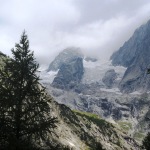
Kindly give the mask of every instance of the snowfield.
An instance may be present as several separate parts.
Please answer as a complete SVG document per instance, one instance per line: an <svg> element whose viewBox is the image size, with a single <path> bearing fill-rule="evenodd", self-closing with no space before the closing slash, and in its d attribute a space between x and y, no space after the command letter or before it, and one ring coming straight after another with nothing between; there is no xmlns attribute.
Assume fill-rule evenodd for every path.
<svg viewBox="0 0 150 150"><path fill-rule="evenodd" d="M117 94L122 94L118 88L113 88L109 89L105 88L100 88L101 91L103 91Z"/></svg>
<svg viewBox="0 0 150 150"><path fill-rule="evenodd" d="M42 79L41 82L41 83L46 84L51 84L53 81L59 70L55 71L51 71L47 72L48 65L44 65L40 66L38 70L40 72L38 73L41 79Z"/></svg>
<svg viewBox="0 0 150 150"><path fill-rule="evenodd" d="M126 71L127 68L120 66L114 66L110 63L112 62L107 60L99 60L95 62L90 62L92 61L86 62L88 61L83 60L83 65L85 70L84 71L84 75L82 81L84 83L89 84L93 82L98 82L102 83L102 79L107 71L111 69L114 69L117 74L118 74L118 78L115 80L120 80L123 76L125 71Z"/></svg>
<svg viewBox="0 0 150 150"><path fill-rule="evenodd" d="M118 78L115 80L121 80L122 76L123 78L124 73L126 70L126 68L121 66L113 66L111 63L111 61L101 60L99 60L95 62L89 61L85 61L87 60L83 59L84 73L84 75L82 81L83 84L89 84L98 82L99 83L102 85L103 85L102 79L107 71L111 69L114 69L117 74L118 74ZM50 84L52 83L59 70L55 71L51 71L47 72L48 65L41 65L39 69L40 72L38 73L40 77L42 80L41 82L43 83ZM114 91L116 92L115 88Z"/></svg>
<svg viewBox="0 0 150 150"><path fill-rule="evenodd" d="M110 63L112 62L107 60L99 60L95 62L89 61L85 61L87 60L83 59L84 73L83 78L81 82L84 84L98 83L98 84L102 86L102 88L100 88L100 91L108 92L109 93L113 93L118 95L122 94L117 87L114 87L110 89L105 88L105 86L103 82L102 83L102 79L107 71L111 69L114 69L118 76L119 77L115 80L119 82L122 78L126 69L125 67L119 66L114 66ZM51 71L47 72L48 65L41 65L39 69L38 68L39 72L38 73L41 79L42 79L41 82L43 85L50 85L53 81L57 74L59 70L55 71ZM132 93L136 95L138 93Z"/></svg>

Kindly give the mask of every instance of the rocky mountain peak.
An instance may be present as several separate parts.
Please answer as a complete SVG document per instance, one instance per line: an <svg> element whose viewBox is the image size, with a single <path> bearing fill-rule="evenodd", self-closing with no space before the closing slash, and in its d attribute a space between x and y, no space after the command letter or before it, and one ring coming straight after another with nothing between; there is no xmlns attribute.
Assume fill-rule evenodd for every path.
<svg viewBox="0 0 150 150"><path fill-rule="evenodd" d="M73 60L80 57L81 58L83 58L83 55L80 48L74 47L70 47L63 50L63 51L59 53L59 55L52 61L47 70L48 71L56 71L61 68L62 65L67 64Z"/></svg>
<svg viewBox="0 0 150 150"><path fill-rule="evenodd" d="M128 67L120 83L119 88L122 92L127 93L135 91L143 91L150 90L150 78L148 74L147 76L147 69L150 68L150 25L150 21L149 21L144 25L143 25L137 29L131 38L116 52L111 56L113 66L114 65L120 65Z"/></svg>
<svg viewBox="0 0 150 150"><path fill-rule="evenodd" d="M109 58L112 60L112 64L116 66L116 65L120 65L125 67L129 67L137 56L143 53L144 50L147 50L143 47L146 43L147 46L149 44L150 36L150 21L147 22L147 23L141 26L137 29L135 31L132 37L126 42L124 44L120 49L113 53L113 55Z"/></svg>
<svg viewBox="0 0 150 150"><path fill-rule="evenodd" d="M78 58L74 58L70 63L61 65L60 69L56 77L55 76L53 83L51 84L55 87L63 89L70 89L77 85L81 80L84 72L83 63L83 59L79 57Z"/></svg>

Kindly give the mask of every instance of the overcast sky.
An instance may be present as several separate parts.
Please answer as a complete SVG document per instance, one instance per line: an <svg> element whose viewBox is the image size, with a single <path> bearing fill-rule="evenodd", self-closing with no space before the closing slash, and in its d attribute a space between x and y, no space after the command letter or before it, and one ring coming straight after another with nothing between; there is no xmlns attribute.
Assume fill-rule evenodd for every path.
<svg viewBox="0 0 150 150"><path fill-rule="evenodd" d="M114 51L118 49L133 33L136 28L145 23L150 19L150 0L0 0L0 51L6 54L11 55L10 49L14 47L15 43L19 42L20 37L24 29L26 30L29 38L31 50L34 50L37 60L41 63L47 63L51 62L54 57L63 49L70 46L81 47L85 51L100 57L104 57L108 58L112 53Z"/></svg>

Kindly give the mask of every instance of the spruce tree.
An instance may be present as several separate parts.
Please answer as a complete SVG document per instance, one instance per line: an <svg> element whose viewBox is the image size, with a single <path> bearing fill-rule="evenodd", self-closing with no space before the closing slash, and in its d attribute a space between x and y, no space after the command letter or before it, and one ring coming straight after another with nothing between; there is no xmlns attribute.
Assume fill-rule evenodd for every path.
<svg viewBox="0 0 150 150"><path fill-rule="evenodd" d="M40 85L39 80L40 80L36 73L39 65L36 63L33 52L29 48L29 44L28 37L24 31L21 37L20 43L15 45L15 47L12 51L13 58L8 58L10 59L5 60L4 66L0 70L0 149L13 149L17 150L28 149L33 149L34 145L38 145L42 144L41 140L48 138L48 134L52 131L52 129L56 127L57 119L54 117L50 117L50 108L49 103L51 99L46 93L45 88Z"/></svg>
<svg viewBox="0 0 150 150"><path fill-rule="evenodd" d="M148 150L150 150L150 132L149 132L144 139L142 143L142 145L143 149Z"/></svg>

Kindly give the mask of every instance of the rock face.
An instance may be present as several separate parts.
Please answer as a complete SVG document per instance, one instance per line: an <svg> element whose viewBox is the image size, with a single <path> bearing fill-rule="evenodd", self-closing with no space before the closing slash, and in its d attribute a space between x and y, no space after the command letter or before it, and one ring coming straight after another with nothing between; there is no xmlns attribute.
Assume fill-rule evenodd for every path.
<svg viewBox="0 0 150 150"><path fill-rule="evenodd" d="M139 150L139 147L137 143L132 138L128 136L119 129L117 128L112 124L98 117L97 115L89 113L77 111L73 111L69 108L62 104L58 104L57 102L53 101L51 101L50 106L52 109L52 114L57 117L59 122L56 130L54 130L54 134L50 135L52 140L51 142L55 144L55 145L58 144L66 146L70 149L75 150L82 150L89 149L94 150L98 149L102 146L104 150L123 150L134 149Z"/></svg>
<svg viewBox="0 0 150 150"><path fill-rule="evenodd" d="M81 80L84 72L83 63L83 59L78 57L79 58L74 58L74 59L69 61L71 62L67 64L64 64L61 66L59 71L52 84L52 86L63 89L71 89L80 83Z"/></svg>
<svg viewBox="0 0 150 150"><path fill-rule="evenodd" d="M115 125L120 127L122 131L131 136L132 137L136 136L139 132L143 136L139 137L138 141L141 142L146 132L149 131L149 125L148 127L150 120L148 123L145 119L149 118L150 94L146 94L146 93L141 95L137 94L138 95L128 94L124 94L112 92L102 91L100 87L100 85L81 85L83 86L79 89L80 88L75 89L80 91L74 91L72 90L68 91L60 89L56 89L56 88L49 86L50 87L46 87L56 100L58 102L66 105L73 110L78 110L84 112L88 112L96 114L104 118L113 123L115 122Z"/></svg>
<svg viewBox="0 0 150 150"><path fill-rule="evenodd" d="M147 118L150 116L148 112L150 104L148 102L143 105L143 100L140 96L139 92L129 93L138 90L145 90L150 89L150 75L147 75L147 68L150 68L150 45L150 22L146 23L148 24L142 26L136 30L133 36L120 48L118 52L114 53L111 58L114 66L110 67L105 67L108 66L104 63L100 66L98 61L96 61L90 58L85 58L83 62L85 70L83 78L82 77L82 71L80 72L78 68L84 68L80 65L83 56L79 55L77 57L70 59L70 56L67 55L67 61L65 60L66 56L64 53L64 61L61 59L55 60L56 67L51 67L59 69L58 74L54 80L53 87L49 87L49 91L54 91L51 93L56 99L58 103L64 104L68 106L73 110L85 111L92 113L97 114L102 117L114 122L122 128L120 129L129 134L133 137L135 132L143 131L143 127L138 127L139 122L143 123L144 117ZM148 126L144 127L144 135L148 130ZM123 67L121 72L120 70L122 66L127 67L127 70ZM118 88L115 86L119 83L119 89ZM77 59L81 59L80 61L76 62ZM120 89L124 93L119 92ZM79 72L80 76L76 74ZM98 78L94 80L97 76ZM84 75L87 73L87 76ZM147 100L150 101L150 98ZM89 75L88 73L92 73ZM93 71L96 70L96 72ZM100 71L103 70L103 72Z"/></svg>
<svg viewBox="0 0 150 150"><path fill-rule="evenodd" d="M78 48L73 47L65 49L61 52L60 52L58 56L53 60L55 61L52 61L47 70L48 71L56 71L61 68L62 65L67 64L68 64L73 60L80 57L81 58L83 58L83 55L80 49Z"/></svg>
<svg viewBox="0 0 150 150"><path fill-rule="evenodd" d="M127 67L129 67L133 62L135 58L143 52L144 48L146 48L146 44L148 47L150 32L150 21L148 21L147 24L143 25L135 31L132 37L126 42L124 44L119 50L114 53L113 54L110 59L112 60L112 64L115 65L121 65Z"/></svg>
<svg viewBox="0 0 150 150"><path fill-rule="evenodd" d="M142 101L141 101L137 98L138 96L134 98L133 95L124 95L106 92L107 91L101 91L99 86L95 87L95 85L82 85L82 87L79 92L78 90L77 92L75 88L75 92L73 91L66 91L59 89L59 90L52 87L50 87L49 91L51 91L51 93L56 99L59 103L62 103L68 106L72 109L77 109L77 110L89 112L97 114L103 117L104 118L114 118L112 119L116 121L121 120L127 120L133 118L139 119L138 118L139 113L140 115L140 107L143 108L143 106ZM57 93L61 93L62 94L57 94L57 96L55 91L57 91ZM80 93L75 93L78 92Z"/></svg>
<svg viewBox="0 0 150 150"><path fill-rule="evenodd" d="M104 83L108 88L112 88L113 85L116 78L117 78L117 74L114 69L110 69L112 70L108 70L105 74L102 80Z"/></svg>
<svg viewBox="0 0 150 150"><path fill-rule="evenodd" d="M122 92L127 93L132 92L138 90L147 91L145 90L150 90L150 75L147 74L147 69L150 68L150 25L150 21L148 21L147 24L143 25L138 29L137 29L132 37L116 52L111 56L113 66L114 65L122 65L128 67L121 82L120 83L119 88Z"/></svg>
<svg viewBox="0 0 150 150"><path fill-rule="evenodd" d="M45 97L48 101L46 102L49 104L50 110L49 115L54 116L52 117L57 117L58 120L57 129L54 129L50 135L49 133L50 140L48 140L44 141L43 138L39 139L41 143L43 144L39 145L39 142L35 143L36 145L41 147L42 145L42 149L54 149L61 150L66 149L79 150L92 149L90 150L100 149L102 146L104 149L111 150L120 150L135 149L139 148L139 147L135 141L110 123L102 119L98 116L94 114L77 111L73 111L69 108L63 104L59 104L47 93L45 93ZM71 77L75 80L73 81L77 81L81 80L83 72L83 62L82 58L78 58L76 59L70 63L70 66L66 67L66 71L71 72ZM59 97L65 93L58 90L59 91L55 92L55 96ZM126 137L130 138L130 141L126 140ZM44 87L39 85L39 89L40 88ZM56 148L51 148L49 147L53 146ZM79 70L82 70L81 73ZM80 72L80 74L76 73ZM70 75L66 77L70 77ZM62 147L64 146L65 148Z"/></svg>

